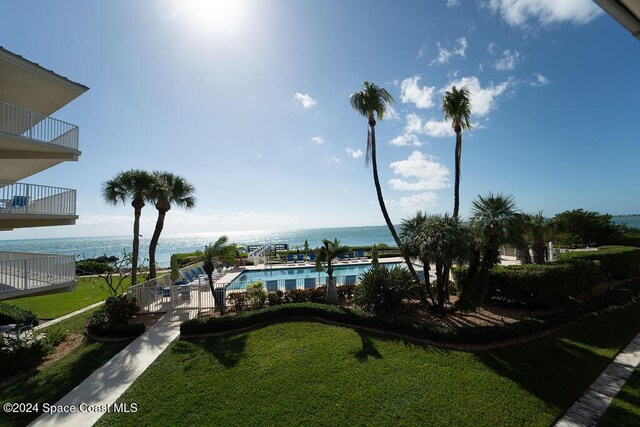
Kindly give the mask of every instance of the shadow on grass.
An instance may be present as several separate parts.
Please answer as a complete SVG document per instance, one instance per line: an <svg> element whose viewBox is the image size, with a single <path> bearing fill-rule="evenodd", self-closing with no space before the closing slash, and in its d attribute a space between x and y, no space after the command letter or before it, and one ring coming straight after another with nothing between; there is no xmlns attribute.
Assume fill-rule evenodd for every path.
<svg viewBox="0 0 640 427"><path fill-rule="evenodd" d="M559 416L576 400L610 362L617 352L626 345L638 332L637 316L640 312L640 303L629 308L606 316L571 325L550 336L524 344L476 353L476 358L499 375L510 379L546 403L560 409Z"/></svg>
<svg viewBox="0 0 640 427"><path fill-rule="evenodd" d="M365 333L360 330L356 330L360 338L361 342L361 349L353 354L359 362L366 362L369 358L382 359L383 357L378 350L368 334Z"/></svg>
<svg viewBox="0 0 640 427"><path fill-rule="evenodd" d="M245 332L244 334L204 339L189 339L188 341L194 345L198 346L218 360L225 368L234 368L245 356L245 349L248 336ZM181 349L179 341L173 351L189 354L190 350L186 346Z"/></svg>

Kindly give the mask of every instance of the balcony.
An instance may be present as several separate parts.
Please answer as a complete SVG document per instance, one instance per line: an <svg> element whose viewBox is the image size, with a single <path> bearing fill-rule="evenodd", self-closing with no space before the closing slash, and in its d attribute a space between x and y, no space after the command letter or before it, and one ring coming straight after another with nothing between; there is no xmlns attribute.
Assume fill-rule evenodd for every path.
<svg viewBox="0 0 640 427"><path fill-rule="evenodd" d="M0 230L4 230L16 228L41 226L70 225L75 224L76 216L76 190L39 185L17 183L0 187Z"/></svg>
<svg viewBox="0 0 640 427"><path fill-rule="evenodd" d="M71 255L37 254L13 252L0 252L0 300L15 298L31 295L75 290L75 257Z"/></svg>
<svg viewBox="0 0 640 427"><path fill-rule="evenodd" d="M13 105L0 101L0 181L14 182L56 165L64 161L77 160L80 154L78 150L79 131L77 126Z"/></svg>

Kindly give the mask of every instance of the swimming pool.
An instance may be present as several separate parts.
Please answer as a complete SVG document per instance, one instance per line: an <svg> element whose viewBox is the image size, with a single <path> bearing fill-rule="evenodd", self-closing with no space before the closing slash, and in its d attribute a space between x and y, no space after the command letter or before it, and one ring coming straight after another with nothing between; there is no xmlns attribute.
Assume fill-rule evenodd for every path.
<svg viewBox="0 0 640 427"><path fill-rule="evenodd" d="M324 272L316 272L313 266L306 267L280 268L257 270L249 270L244 272L238 276L227 286L227 290L244 290L248 284L257 281L261 281L268 292L274 292L277 290L287 291L295 289L309 289L326 285L327 274ZM371 268L370 264L339 264L334 267L334 278L337 286L355 284L359 276ZM386 263L382 262L379 264L389 267L401 266L405 263L391 262Z"/></svg>

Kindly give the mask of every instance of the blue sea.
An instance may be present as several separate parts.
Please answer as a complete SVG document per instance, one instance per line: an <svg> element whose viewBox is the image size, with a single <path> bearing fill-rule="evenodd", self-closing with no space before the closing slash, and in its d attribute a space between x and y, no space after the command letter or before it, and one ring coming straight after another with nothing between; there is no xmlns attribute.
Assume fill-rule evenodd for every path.
<svg viewBox="0 0 640 427"><path fill-rule="evenodd" d="M306 238L312 248L320 246L322 239L338 239L343 245L366 245L382 243L396 245L386 226L364 226L358 227L324 228L276 231L233 232L225 233L231 242L246 245L270 243L288 243L290 248L302 247ZM117 236L115 237L89 237L11 240L0 240L0 251L66 254L75 254L79 259L90 258L102 255L113 255L121 257L124 250L130 252L132 245L132 236ZM209 233L204 233L200 236L196 235L192 237L161 237L156 253L157 264L165 268L169 266L171 254L189 252L203 249L205 245L215 241L220 236ZM140 257L148 257L149 238L140 238Z"/></svg>
<svg viewBox="0 0 640 427"><path fill-rule="evenodd" d="M291 248L302 246L306 238L312 248L320 245L322 239L330 239L337 238L344 245L368 245L382 243L391 245L395 244L387 226L365 226L360 227L321 228L284 231L230 232L226 234L232 242L245 245L269 243L288 243ZM72 254L76 255L79 259L96 257L102 255L110 255L121 256L124 250L131 251L132 241L131 236L118 236L114 237L97 237L9 240L0 240L0 251ZM221 235L207 233L200 236L186 237L161 237L156 256L158 264L163 267L168 267L172 253L190 252L203 249L205 245L214 241ZM625 223L631 227L640 228L640 216L613 217L614 223ZM140 238L140 255L146 257L148 253L149 238Z"/></svg>

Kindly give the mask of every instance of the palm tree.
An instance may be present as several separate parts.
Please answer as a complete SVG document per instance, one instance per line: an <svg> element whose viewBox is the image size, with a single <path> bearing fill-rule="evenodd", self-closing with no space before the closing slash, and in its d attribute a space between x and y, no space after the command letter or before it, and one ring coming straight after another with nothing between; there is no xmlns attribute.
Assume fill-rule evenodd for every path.
<svg viewBox="0 0 640 427"><path fill-rule="evenodd" d="M424 241L426 236L423 231L423 225L427 218L425 213L418 211L413 217L403 220L400 236L403 244L403 249L408 256L420 259L423 265L425 277L425 288L432 304L435 304L431 288L430 277L430 265L431 259L427 251L424 250ZM422 301L426 301L425 297Z"/></svg>
<svg viewBox="0 0 640 427"><path fill-rule="evenodd" d="M401 253L414 280L419 283L417 274L410 260L409 256L405 254L402 248L401 242L388 214L384 200L378 175L376 151L376 141L375 132L376 118L381 121L386 113L390 105L395 102L392 96L384 89L372 83L364 82L362 91L351 94L350 99L351 106L359 113L368 119L368 123L367 144L366 148L365 165L371 162L373 171L373 177L379 204L386 223L397 245L400 249Z"/></svg>
<svg viewBox="0 0 640 427"><path fill-rule="evenodd" d="M545 233L547 229L547 222L541 210L537 214L529 215L530 219L529 224L528 236L533 254L533 263L538 264L545 264Z"/></svg>
<svg viewBox="0 0 640 427"><path fill-rule="evenodd" d="M235 262L238 256L236 244L228 244L228 236L222 236L212 244L206 245L203 254L203 269L207 276L210 289L213 296L215 297L215 293L213 283L213 271L219 271L222 267L223 263L227 262L230 263Z"/></svg>
<svg viewBox="0 0 640 427"><path fill-rule="evenodd" d="M454 85L451 90L445 92L442 98L442 110L446 120L452 120L452 127L456 134L455 161L455 176L453 217L458 219L459 209L459 191L461 163L462 139L462 129L466 130L471 129L470 118L471 112L470 93L466 87L462 87L459 91Z"/></svg>
<svg viewBox="0 0 640 427"><path fill-rule="evenodd" d="M330 304L338 304L338 298L337 289L333 275L333 267L332 260L337 257L341 253L345 253L349 251L349 248L345 246L341 246L336 237L333 242L326 239L322 239L322 246L318 249L316 258L315 271L320 272L324 272L328 275L327 282L327 302ZM322 262L326 263L326 269L322 266Z"/></svg>
<svg viewBox="0 0 640 427"><path fill-rule="evenodd" d="M155 258L156 250L161 233L163 229L166 213L170 210L173 205L187 209L192 209L195 205L195 199L194 195L195 187L184 178L169 172L162 172L154 171L155 182L150 191L158 213L155 229L150 244L149 249L150 279L156 278L156 269Z"/></svg>
<svg viewBox="0 0 640 427"><path fill-rule="evenodd" d="M426 217L422 223L419 232L422 236L419 249L425 258L430 258L435 263L436 285L438 300L438 307L441 313L444 309L445 300L448 299L448 291L449 273L453 265L454 261L465 258L469 247L469 240L466 231L461 227L458 218L443 215L431 215Z"/></svg>
<svg viewBox="0 0 640 427"><path fill-rule="evenodd" d="M130 170L121 172L114 177L103 184L102 191L102 196L106 203L115 205L119 203L125 204L127 200L131 200L131 204L134 209L133 242L132 258L131 263L131 285L137 285L137 279L138 260L139 250L139 234L141 210L145 206L145 202L150 200L150 189L155 185L155 177L151 174L145 171L137 169Z"/></svg>
<svg viewBox="0 0 640 427"><path fill-rule="evenodd" d="M517 241L521 229L518 225L520 215L516 207L513 197L501 193L497 194L490 193L487 197L480 196L473 202L472 215L470 219L470 230L475 242L475 249L469 265L468 283L463 284L461 298L462 304L470 307L479 305L483 303L486 295L489 270L500 262L499 246Z"/></svg>

